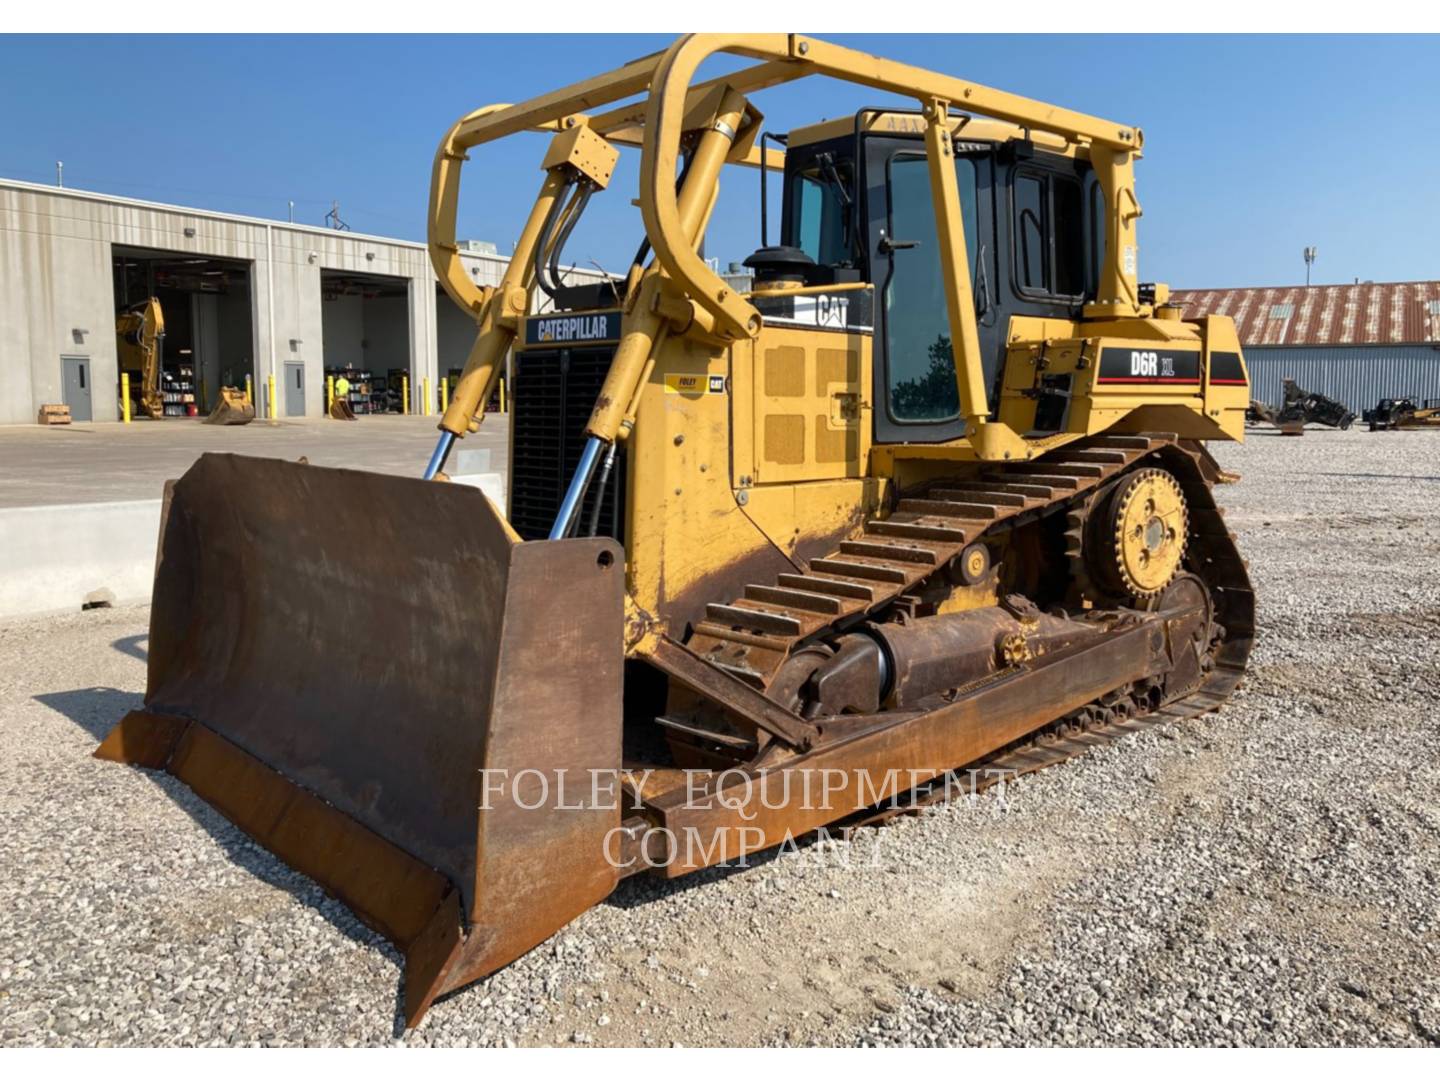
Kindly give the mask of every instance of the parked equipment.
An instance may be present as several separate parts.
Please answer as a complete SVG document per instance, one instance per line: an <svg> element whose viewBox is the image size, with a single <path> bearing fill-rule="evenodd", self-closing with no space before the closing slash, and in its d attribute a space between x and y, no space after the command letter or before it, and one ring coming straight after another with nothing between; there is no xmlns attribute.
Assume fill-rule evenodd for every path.
<svg viewBox="0 0 1440 1080"><path fill-rule="evenodd" d="M234 387L222 386L216 404L204 421L208 424L237 426L247 424L254 420L256 414L254 406L249 396L244 390Z"/></svg>
<svg viewBox="0 0 1440 1080"><path fill-rule="evenodd" d="M1380 401L1375 408L1364 412L1363 419L1368 425L1370 431L1416 428L1440 428L1440 399L1425 399L1419 407L1412 398L1385 398Z"/></svg>
<svg viewBox="0 0 1440 1080"><path fill-rule="evenodd" d="M1324 395L1303 390L1294 380L1286 378L1282 381L1284 398L1280 408L1274 408L1255 399L1250 402L1246 417L1250 424L1269 423L1288 435L1301 435L1307 423L1317 423L1346 430L1351 426L1356 415L1343 404Z"/></svg>
<svg viewBox="0 0 1440 1080"><path fill-rule="evenodd" d="M641 870L676 877L848 820L883 818L902 800L932 800L967 769L1029 772L1131 731L1217 708L1242 677L1253 634L1252 587L1211 492L1220 472L1200 440L1242 440L1249 381L1231 319L1182 320L1165 287L1136 279L1140 131L799 35L702 35L526 104L479 108L448 131L434 160L429 250L441 282L479 328L424 475L439 479L454 441L475 431L511 351L509 520L475 487L228 455L205 455L174 485L164 519L151 619L148 695L105 739L98 756L169 770L281 858L314 878L405 951L408 1024L440 996L509 964ZM455 232L461 163L496 138L538 129L548 136L543 182L501 283L478 286L459 258ZM562 280L564 243L626 146L639 146L643 244L625 275L587 286ZM754 292L735 292L698 253L724 165L760 166L760 183L782 189L779 245L761 227ZM750 93L818 74L913 98L917 110L875 109L797 130L768 147ZM721 51L755 63L697 84L696 68Z"/></svg>
<svg viewBox="0 0 1440 1080"><path fill-rule="evenodd" d="M164 419L164 404L160 389L161 353L165 333L163 311L159 299L152 297L130 307L116 317L118 364L120 372L132 374L130 390L132 398L150 419Z"/></svg>

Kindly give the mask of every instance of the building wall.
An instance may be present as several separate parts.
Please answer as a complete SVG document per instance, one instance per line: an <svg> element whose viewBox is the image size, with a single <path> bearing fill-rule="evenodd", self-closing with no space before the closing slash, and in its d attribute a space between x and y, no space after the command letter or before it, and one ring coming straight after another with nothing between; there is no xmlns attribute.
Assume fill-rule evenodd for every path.
<svg viewBox="0 0 1440 1080"><path fill-rule="evenodd" d="M40 404L61 402L61 355L89 356L94 386L109 387L117 381L113 286L108 246L86 215L61 219L48 202L20 192L0 189L0 422L34 422ZM93 393L95 418L113 418L119 404L109 394Z"/></svg>
<svg viewBox="0 0 1440 1080"><path fill-rule="evenodd" d="M266 415L265 376L283 377L284 362L297 359L306 365L306 416L321 417L324 406L324 336L319 271L337 268L409 280L408 352L412 359L412 409L418 407L421 379L437 380L437 289L424 244L171 206L0 179L0 423L34 423L39 404L61 402L61 355L80 355L92 359L94 419L118 420L116 347L114 337L113 246L120 245L241 260L251 264L250 341L228 340L222 319L219 348L228 365L253 355L258 409ZM477 283L496 284L507 261L494 255L466 255L463 260ZM404 353L387 328L382 331L383 347L392 353ZM577 280L593 280L599 275L580 268L571 275ZM283 387L277 386L277 406L284 412Z"/></svg>
<svg viewBox="0 0 1440 1080"><path fill-rule="evenodd" d="M1358 413L1373 406L1383 397L1440 398L1440 348L1428 345L1248 347L1243 351L1250 375L1252 398L1278 404L1283 398L1282 379L1291 377L1303 388L1336 399Z"/></svg>

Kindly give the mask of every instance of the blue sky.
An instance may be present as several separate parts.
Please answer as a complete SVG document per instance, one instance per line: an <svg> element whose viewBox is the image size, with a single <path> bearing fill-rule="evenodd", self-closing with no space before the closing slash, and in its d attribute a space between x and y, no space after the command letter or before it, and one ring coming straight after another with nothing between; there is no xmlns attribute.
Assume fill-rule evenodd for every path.
<svg viewBox="0 0 1440 1080"><path fill-rule="evenodd" d="M1440 37L864 36L838 35L842 43L1145 128L1146 156L1138 167L1142 278L1184 287L1290 284L1304 281L1303 246L1317 245L1316 283L1440 277L1440 142L1433 113L1440 98ZM297 220L320 224L333 198L354 230L422 239L430 165L438 137L458 115L484 102L521 100L662 47L670 39L637 35L489 37L0 37L0 99L8 125L0 149L0 176L52 183L55 159L64 159L67 186L282 219L294 198ZM519 136L478 153L467 169L460 235L494 240L506 251L540 181L541 136ZM638 242L638 216L632 208L637 155L628 151L610 191L595 200L566 257L621 268ZM776 131L885 101L873 92L820 79L758 95L769 128ZM755 177L747 171L728 180L712 230L707 253L738 261L757 244Z"/></svg>

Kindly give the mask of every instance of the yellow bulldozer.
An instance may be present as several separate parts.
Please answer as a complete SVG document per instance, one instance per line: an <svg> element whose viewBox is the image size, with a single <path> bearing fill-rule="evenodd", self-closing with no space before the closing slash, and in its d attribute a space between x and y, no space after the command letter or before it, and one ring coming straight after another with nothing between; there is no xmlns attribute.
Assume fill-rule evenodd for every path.
<svg viewBox="0 0 1440 1080"><path fill-rule="evenodd" d="M105 738L98 756L172 772L284 861L310 875L405 952L405 1018L413 1026L435 999L511 963L641 871L674 878L841 825L883 818L975 783L1052 764L1124 734L1219 707L1242 677L1254 630L1251 583L1211 492L1221 474L1202 441L1243 439L1249 379L1230 318L1182 319L1165 286L1139 281L1135 172L1140 130L799 35L695 35L613 71L518 104L478 108L447 131L434 161L428 236L437 276L478 329L422 480L220 454L205 455L170 488L151 613L147 698ZM539 191L502 282L477 286L460 261L455 224L462 166L482 146L527 131L544 136ZM594 284L566 284L560 268L567 237L629 147L639 147L642 242L629 270ZM719 277L700 253L722 173L755 179L780 189L779 243L762 234L749 284ZM474 432L512 350L509 494L503 515L477 488L440 482L454 442ZM896 103L765 138L752 96L805 77L829 77L899 96ZM728 74L697 80L697 68L718 53L742 61Z"/></svg>

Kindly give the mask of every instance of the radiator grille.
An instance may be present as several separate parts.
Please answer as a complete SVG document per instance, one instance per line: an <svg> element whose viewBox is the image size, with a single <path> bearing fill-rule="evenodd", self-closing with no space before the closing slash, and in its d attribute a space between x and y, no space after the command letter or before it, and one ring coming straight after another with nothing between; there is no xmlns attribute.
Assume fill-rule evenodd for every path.
<svg viewBox="0 0 1440 1080"><path fill-rule="evenodd" d="M547 538L586 441L583 431L604 381L614 350L608 347L525 351L515 355L513 372L511 486L508 520L524 540ZM597 533L623 542L624 451L619 452L603 497ZM580 514L577 535L584 535L599 490L598 472Z"/></svg>

